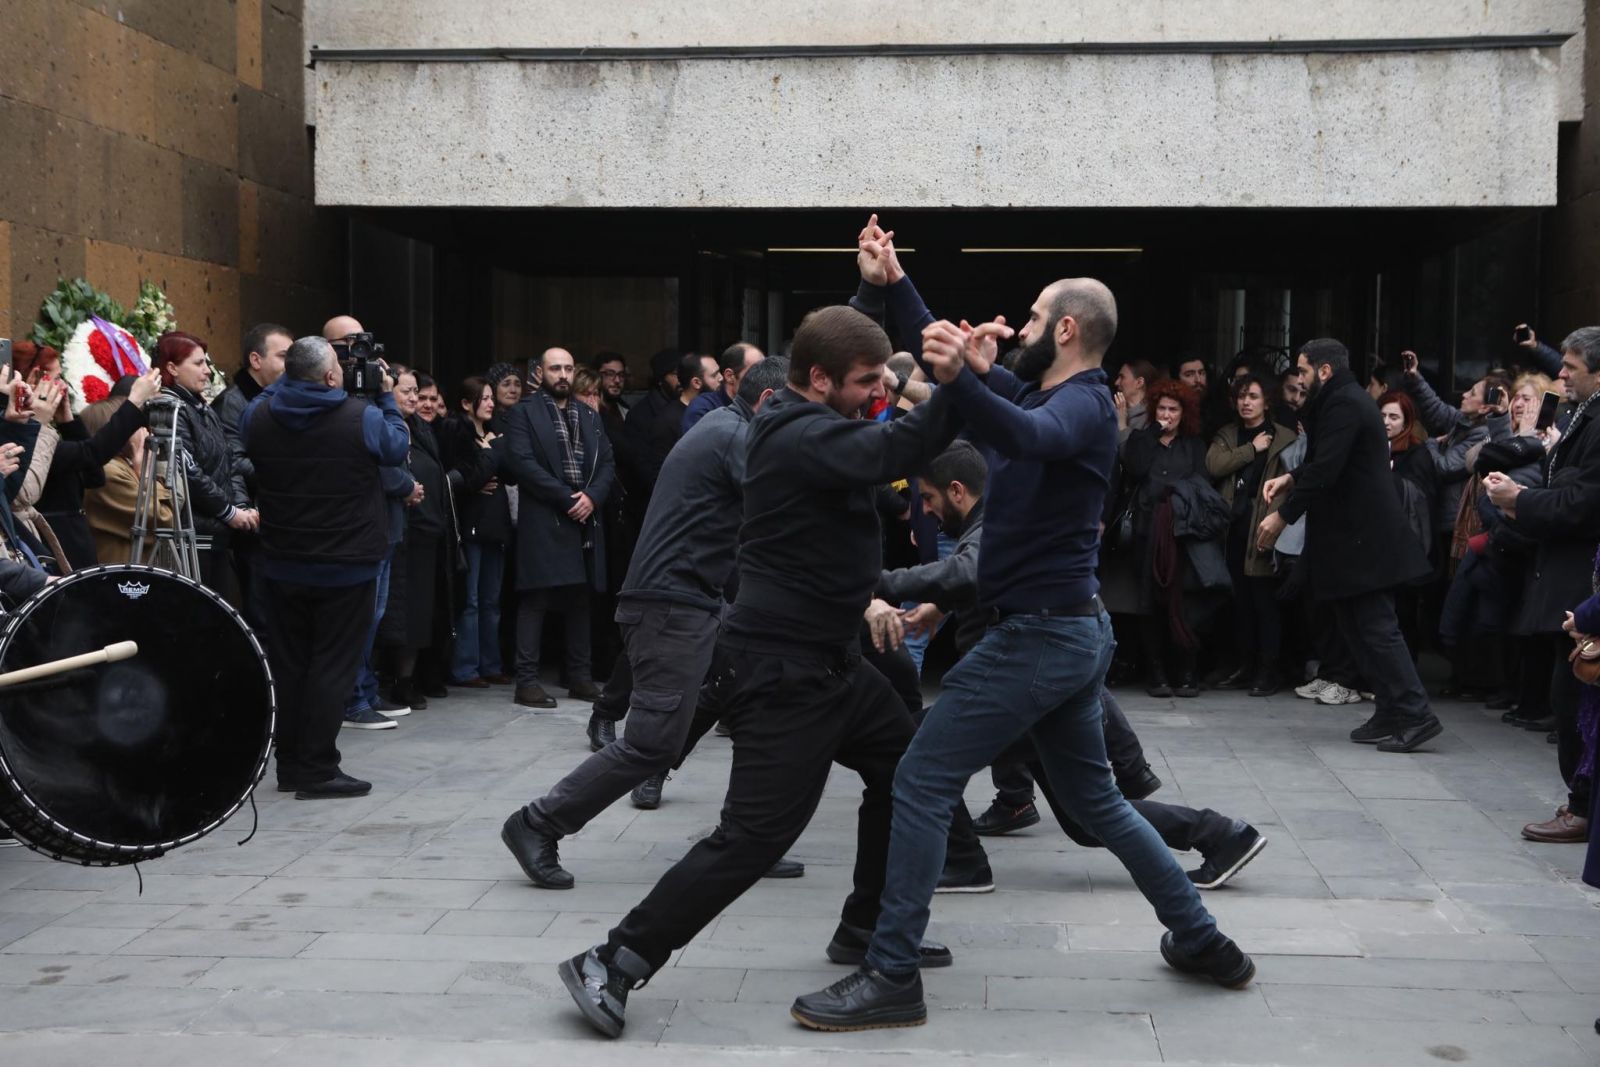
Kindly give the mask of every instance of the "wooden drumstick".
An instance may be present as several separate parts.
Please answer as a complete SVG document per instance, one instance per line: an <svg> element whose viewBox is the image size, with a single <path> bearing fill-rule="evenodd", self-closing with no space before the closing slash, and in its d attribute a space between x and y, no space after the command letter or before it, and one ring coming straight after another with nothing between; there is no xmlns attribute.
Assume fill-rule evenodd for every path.
<svg viewBox="0 0 1600 1067"><path fill-rule="evenodd" d="M133 641L123 641L108 645L100 650L39 664L9 672L0 673L0 688L6 687L86 667L128 659L138 654L138 644Z"/></svg>

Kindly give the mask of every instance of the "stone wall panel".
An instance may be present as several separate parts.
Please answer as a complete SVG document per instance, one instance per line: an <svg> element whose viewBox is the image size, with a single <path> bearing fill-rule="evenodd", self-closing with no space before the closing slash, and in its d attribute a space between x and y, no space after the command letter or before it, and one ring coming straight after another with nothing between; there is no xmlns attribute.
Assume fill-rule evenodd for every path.
<svg viewBox="0 0 1600 1067"><path fill-rule="evenodd" d="M237 167L237 101L238 83L231 73L225 73L190 55L163 48L157 73L156 141L166 147L229 168Z"/></svg>
<svg viewBox="0 0 1600 1067"><path fill-rule="evenodd" d="M231 266L239 266L240 203L238 175L233 171L194 159L184 158L182 172L182 253L188 257Z"/></svg>
<svg viewBox="0 0 1600 1067"><path fill-rule="evenodd" d="M85 269L85 242L81 236L13 223L11 227L11 259L10 266L14 336L22 336L31 330L42 300L56 285L59 279L83 276Z"/></svg>
<svg viewBox="0 0 1600 1067"><path fill-rule="evenodd" d="M309 133L303 123L300 109L258 90L242 85L239 90L239 172L245 178L286 191L307 192L311 187L312 164Z"/></svg>
<svg viewBox="0 0 1600 1067"><path fill-rule="evenodd" d="M163 255L110 242L90 240L86 245L83 259L92 278L119 301L128 302L136 297L140 281L149 279L162 288L175 307L179 328L205 339L218 365L236 366L241 335L238 271L182 257Z"/></svg>
<svg viewBox="0 0 1600 1067"><path fill-rule="evenodd" d="M76 0L80 5L125 26L130 30L162 42L178 50L191 54L217 68L231 74L235 68L235 0Z"/></svg>
<svg viewBox="0 0 1600 1067"><path fill-rule="evenodd" d="M303 26L296 12L286 9L283 5L268 0L263 6L263 90L303 112L304 72L307 56Z"/></svg>

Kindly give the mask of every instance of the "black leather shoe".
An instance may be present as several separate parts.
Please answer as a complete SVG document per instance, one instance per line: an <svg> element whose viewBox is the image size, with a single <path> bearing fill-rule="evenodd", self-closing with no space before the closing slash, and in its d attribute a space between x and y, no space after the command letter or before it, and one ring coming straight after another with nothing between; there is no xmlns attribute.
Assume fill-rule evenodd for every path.
<svg viewBox="0 0 1600 1067"><path fill-rule="evenodd" d="M1280 683L1277 676L1274 672L1262 672L1256 678L1248 693L1249 697L1266 697L1276 694L1280 688Z"/></svg>
<svg viewBox="0 0 1600 1067"><path fill-rule="evenodd" d="M1214 889L1222 886L1260 853L1267 844L1267 839L1247 823L1243 828L1212 854L1205 857L1201 867L1186 873L1198 889Z"/></svg>
<svg viewBox="0 0 1600 1067"><path fill-rule="evenodd" d="M785 857L775 862L762 877L770 879L793 879L803 877L805 873L805 864Z"/></svg>
<svg viewBox="0 0 1600 1067"><path fill-rule="evenodd" d="M601 697L600 689L591 681L583 681L569 686L568 695L575 700L593 701Z"/></svg>
<svg viewBox="0 0 1600 1067"><path fill-rule="evenodd" d="M363 796L371 792L371 783L339 772L331 778L319 783L309 783L295 787L295 798L303 800L344 798Z"/></svg>
<svg viewBox="0 0 1600 1067"><path fill-rule="evenodd" d="M858 966L863 965L873 931L849 925L841 921L825 951L828 958L832 963ZM947 946L924 939L919 947L919 966L923 968L938 968L952 966L953 955Z"/></svg>
<svg viewBox="0 0 1600 1067"><path fill-rule="evenodd" d="M524 686L519 685L514 689L513 702L520 706L536 708L553 708L557 706L556 702L540 685Z"/></svg>
<svg viewBox="0 0 1600 1067"><path fill-rule="evenodd" d="M1146 689L1147 695L1156 698L1171 698L1175 693L1164 676L1156 675L1151 680Z"/></svg>
<svg viewBox="0 0 1600 1067"><path fill-rule="evenodd" d="M618 948L610 961L601 960L598 947L558 964L558 973L573 999L588 1022L603 1035L612 1038L619 1037L625 1025L625 1008L628 994L649 979L651 971L645 960L626 948Z"/></svg>
<svg viewBox="0 0 1600 1067"><path fill-rule="evenodd" d="M937 894L986 894L994 891L995 885L991 868L986 864L975 870L953 870L947 865L942 873L934 891Z"/></svg>
<svg viewBox="0 0 1600 1067"><path fill-rule="evenodd" d="M1200 692L1198 684L1191 673L1182 677L1172 691L1172 695L1179 698L1197 698Z"/></svg>
<svg viewBox="0 0 1600 1067"><path fill-rule="evenodd" d="M575 883L574 877L560 865L557 837L533 828L520 808L509 816L502 827L501 839L533 884L541 888L556 890L571 889Z"/></svg>
<svg viewBox="0 0 1600 1067"><path fill-rule="evenodd" d="M1160 945L1161 954L1169 965L1182 973L1206 977L1228 988L1240 989L1250 984L1255 974L1254 962L1228 938L1219 936L1219 941L1202 954L1190 955L1177 950L1171 931L1163 933Z"/></svg>
<svg viewBox="0 0 1600 1067"><path fill-rule="evenodd" d="M1440 735L1443 729L1442 725L1434 715L1428 714L1425 718L1405 724L1396 730L1392 737L1379 743L1378 751L1403 753L1412 751L1428 741Z"/></svg>
<svg viewBox="0 0 1600 1067"><path fill-rule="evenodd" d="M792 1018L809 1029L828 1031L854 1031L878 1028L919 1026L925 1024L927 1015L919 972L898 980L872 969L864 968L843 978L821 991L798 998L791 1008Z"/></svg>
<svg viewBox="0 0 1600 1067"><path fill-rule="evenodd" d="M632 791L631 798L633 806L645 810L655 810L660 806L663 786L666 775L655 775L643 782Z"/></svg>
<svg viewBox="0 0 1600 1067"><path fill-rule="evenodd" d="M1214 688L1221 690L1234 690L1246 688L1247 682L1247 669L1241 666L1216 683Z"/></svg>
<svg viewBox="0 0 1600 1067"><path fill-rule="evenodd" d="M384 715L411 710L410 705L389 700L380 695L372 704L372 710Z"/></svg>
<svg viewBox="0 0 1600 1067"><path fill-rule="evenodd" d="M1502 720L1513 726L1532 732L1548 732L1555 726L1555 717L1551 715L1538 718L1527 718L1517 714L1513 714Z"/></svg>
<svg viewBox="0 0 1600 1067"><path fill-rule="evenodd" d="M1040 822L1040 817L1035 804L1031 801L1020 807L1012 807L997 800L972 823L976 833L983 836L1000 836L1033 826Z"/></svg>
<svg viewBox="0 0 1600 1067"><path fill-rule="evenodd" d="M397 680L388 696L390 700L414 710L425 710L428 706L426 697L421 693L414 679L407 678Z"/></svg>
<svg viewBox="0 0 1600 1067"><path fill-rule="evenodd" d="M587 731L591 752L598 752L616 740L616 723L612 720L603 718L597 713L592 713L587 727Z"/></svg>
<svg viewBox="0 0 1600 1067"><path fill-rule="evenodd" d="M1117 783L1120 791L1127 800L1142 800L1159 790L1163 783L1147 763L1124 780L1119 779Z"/></svg>
<svg viewBox="0 0 1600 1067"><path fill-rule="evenodd" d="M1390 716L1381 716L1375 713L1369 720L1352 730L1349 737L1352 742L1375 744L1386 740L1394 735L1401 725L1400 721Z"/></svg>

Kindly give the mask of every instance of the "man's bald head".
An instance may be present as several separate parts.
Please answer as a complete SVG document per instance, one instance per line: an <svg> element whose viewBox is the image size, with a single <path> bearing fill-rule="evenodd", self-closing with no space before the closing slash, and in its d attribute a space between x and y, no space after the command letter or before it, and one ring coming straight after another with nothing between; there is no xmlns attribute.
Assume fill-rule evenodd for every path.
<svg viewBox="0 0 1600 1067"><path fill-rule="evenodd" d="M342 341L353 334L365 332L361 323L352 316L340 315L328 320L323 327L322 336L328 341Z"/></svg>
<svg viewBox="0 0 1600 1067"><path fill-rule="evenodd" d="M1066 317L1073 318L1084 354L1096 360L1102 359L1116 335L1118 318L1115 298L1108 287L1095 278L1070 278L1056 281L1047 287L1041 298L1049 308L1049 320L1052 337L1057 334L1061 320Z"/></svg>
<svg viewBox="0 0 1600 1067"><path fill-rule="evenodd" d="M552 347L544 350L540 358L540 364L548 368L552 361L559 363L564 363L570 366L575 362L571 352L561 347Z"/></svg>

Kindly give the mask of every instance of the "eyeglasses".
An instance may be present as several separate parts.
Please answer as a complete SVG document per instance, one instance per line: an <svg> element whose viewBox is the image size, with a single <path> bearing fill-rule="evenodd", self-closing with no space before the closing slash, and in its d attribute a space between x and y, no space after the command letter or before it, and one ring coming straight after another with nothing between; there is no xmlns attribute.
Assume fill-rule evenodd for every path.
<svg viewBox="0 0 1600 1067"><path fill-rule="evenodd" d="M600 378L611 379L623 379L626 375L626 371L607 370L603 369L599 371Z"/></svg>

